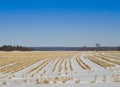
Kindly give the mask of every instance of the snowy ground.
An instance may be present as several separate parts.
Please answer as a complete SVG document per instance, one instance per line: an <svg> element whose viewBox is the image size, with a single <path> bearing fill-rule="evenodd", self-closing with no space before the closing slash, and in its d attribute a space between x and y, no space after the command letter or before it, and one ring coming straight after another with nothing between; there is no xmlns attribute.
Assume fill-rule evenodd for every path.
<svg viewBox="0 0 120 87"><path fill-rule="evenodd" d="M73 54L75 55L70 56L66 56L68 52L65 52L66 55L64 55L64 57L59 56L53 59L49 59L49 58L42 60L39 61L34 64L15 73L11 73L11 72L8 73L0 72L0 87L38 87L76 87L102 87L100 86L109 87L120 87L120 64L115 64L115 66L111 68L110 67L106 68L103 67L97 64L85 57L86 54L88 54L92 56L94 55L94 52L77 52ZM78 57L86 64L92 69L88 70L90 69L84 69L80 66L76 60ZM6 67L8 67L14 65L14 63L10 64L0 67L0 69ZM38 66L39 64L40 66L33 71L29 73L28 72L32 69ZM119 57L117 55L118 63L120 59L120 55ZM72 69L71 70L70 63L71 62ZM107 61L103 60L107 63L109 62ZM43 64L41 63L46 62ZM83 66L85 65L83 64L82 64ZM111 56L114 57L116 56ZM54 68L54 72L53 70Z"/></svg>

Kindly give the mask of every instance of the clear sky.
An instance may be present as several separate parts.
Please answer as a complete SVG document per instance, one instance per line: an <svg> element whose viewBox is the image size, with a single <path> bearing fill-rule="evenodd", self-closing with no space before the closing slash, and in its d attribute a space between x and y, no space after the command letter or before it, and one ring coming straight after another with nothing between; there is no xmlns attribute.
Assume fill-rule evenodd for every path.
<svg viewBox="0 0 120 87"><path fill-rule="evenodd" d="M0 0L0 46L5 45L13 45L34 46L85 46L83 45L90 46L95 46L96 43L100 43L103 46L120 46L120 0Z"/></svg>

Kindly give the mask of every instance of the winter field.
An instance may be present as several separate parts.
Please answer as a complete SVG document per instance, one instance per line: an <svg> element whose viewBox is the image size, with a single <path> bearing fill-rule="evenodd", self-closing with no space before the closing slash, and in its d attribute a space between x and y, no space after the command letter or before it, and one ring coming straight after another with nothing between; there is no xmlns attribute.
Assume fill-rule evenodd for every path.
<svg viewBox="0 0 120 87"><path fill-rule="evenodd" d="M120 52L118 51L70 51L41 51L21 52L17 51L13 52L2 52L1 50L0 55L0 87L102 87L100 86L107 87L120 87Z"/></svg>

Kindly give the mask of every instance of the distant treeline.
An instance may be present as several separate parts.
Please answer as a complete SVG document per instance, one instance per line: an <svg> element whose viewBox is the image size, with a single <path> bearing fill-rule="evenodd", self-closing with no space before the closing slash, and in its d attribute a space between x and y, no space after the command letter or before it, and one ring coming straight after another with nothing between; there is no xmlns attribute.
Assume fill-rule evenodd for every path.
<svg viewBox="0 0 120 87"><path fill-rule="evenodd" d="M5 45L1 47L0 46L0 51L32 51L33 49L32 48L19 46L17 45L18 46Z"/></svg>
<svg viewBox="0 0 120 87"><path fill-rule="evenodd" d="M40 51L120 51L120 47L32 47L33 50Z"/></svg>
<svg viewBox="0 0 120 87"><path fill-rule="evenodd" d="M0 51L120 51L120 47L26 47L20 46L16 45L18 46L5 45L1 47L0 46Z"/></svg>

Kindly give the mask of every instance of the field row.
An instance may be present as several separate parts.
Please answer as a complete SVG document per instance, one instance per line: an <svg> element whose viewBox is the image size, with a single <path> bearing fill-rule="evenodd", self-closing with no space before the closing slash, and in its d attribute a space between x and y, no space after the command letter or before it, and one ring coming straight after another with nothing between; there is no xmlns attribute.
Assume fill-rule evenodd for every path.
<svg viewBox="0 0 120 87"><path fill-rule="evenodd" d="M55 83L53 84L62 83L75 83L88 82L92 84L93 83L100 82L104 82L111 81L120 82L120 52L115 51L107 52L106 51L102 52L82 51L52 51L44 52L40 51L42 52L0 52L0 79L1 83L0 84L4 85L10 82L13 82L10 84L20 84L29 83L42 84L46 84Z"/></svg>

